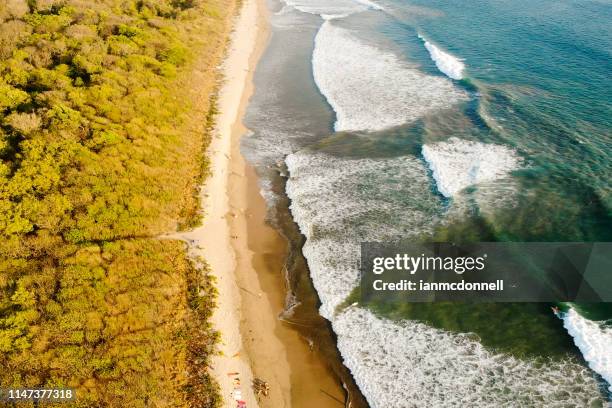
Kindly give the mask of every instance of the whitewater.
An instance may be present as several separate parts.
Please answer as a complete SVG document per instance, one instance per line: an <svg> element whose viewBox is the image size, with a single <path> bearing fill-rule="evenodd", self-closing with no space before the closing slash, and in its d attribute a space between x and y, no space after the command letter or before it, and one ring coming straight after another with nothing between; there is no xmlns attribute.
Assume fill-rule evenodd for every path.
<svg viewBox="0 0 612 408"><path fill-rule="evenodd" d="M422 154L432 172L437 188L442 195L449 198L468 187L482 183L508 177L511 172L518 169L522 166L522 159L512 150L504 146L463 140L453 137L444 142L422 146Z"/></svg>
<svg viewBox="0 0 612 408"><path fill-rule="evenodd" d="M370 9L377 10L383 10L383 8L375 3L368 0L336 0L332 1L324 0L283 0L286 6L291 7L302 12L312 14L318 15L325 19L341 18Z"/></svg>
<svg viewBox="0 0 612 408"><path fill-rule="evenodd" d="M439 70L450 78L456 80L461 80L464 76L465 66L463 62L453 55L443 51L434 44L427 40L420 34L418 36L424 43L424 45L430 54L431 58L435 63Z"/></svg>
<svg viewBox="0 0 612 408"><path fill-rule="evenodd" d="M302 251L307 260L312 280L321 302L320 314L331 322L342 357L371 406L526 406L559 405L588 406L599 402L598 383L592 372L573 358L556 361L519 359L505 353L486 349L474 336L444 331L413 321L392 321L360 307L346 307L345 303L359 283L359 246L361 241L381 241L422 236L432 232L436 226L466 215L462 200L466 196L481 207L498 207L497 197L506 196L515 171L525 167L524 160L516 150L500 143L487 143L463 139L452 134L441 140L424 140L415 155L363 158L330 154L279 140L280 127L268 141L275 158L283 157L288 174L285 191L291 202L291 214L306 240ZM337 132L380 132L415 123L468 101L472 97L457 81L466 77L466 63L422 35L418 35L434 64L443 75L429 74L397 53L359 35L341 22L357 14L381 12L381 7L371 2L287 0L285 4L292 9L283 13L299 12L322 17L315 37L311 63L315 85L334 112L333 129ZM563 323L593 370L610 382L609 350L605 345L611 334L581 316L568 314ZM309 137L291 129L286 138Z"/></svg>
<svg viewBox="0 0 612 408"><path fill-rule="evenodd" d="M466 335L450 333L411 321L394 322L357 307L342 308L343 303L359 283L359 242L372 240L383 241L427 231L438 221L434 209L440 210L440 205L428 189L429 180L423 162L405 157L389 159L343 159L319 153L301 151L288 156L286 163L291 176L287 183L287 194L292 200L291 211L307 241L302 251L307 258L312 279L321 301L321 314L332 322L341 355L372 407L431 406L479 406L507 405L519 401L526 406L536 405L541 401L587 406L597 400L597 384L589 370L572 360L543 364L536 361L523 361L506 354L487 351L479 342ZM408 195L413 199L406 203Z"/></svg>
<svg viewBox="0 0 612 408"><path fill-rule="evenodd" d="M395 55L359 40L347 30L335 25L332 19L323 23L315 39L315 47L312 60L314 80L336 114L336 121L333 128L337 131L377 131L411 122L431 112L449 107L461 100L467 99L466 93L457 88L449 81L444 78L424 74L410 66Z"/></svg>
<svg viewBox="0 0 612 408"><path fill-rule="evenodd" d="M602 376L607 382L609 391L612 392L612 328L604 326L604 322L594 322L583 317L573 308L571 307L566 313L562 313L561 317L568 332L574 339L575 344L579 348L590 368Z"/></svg>

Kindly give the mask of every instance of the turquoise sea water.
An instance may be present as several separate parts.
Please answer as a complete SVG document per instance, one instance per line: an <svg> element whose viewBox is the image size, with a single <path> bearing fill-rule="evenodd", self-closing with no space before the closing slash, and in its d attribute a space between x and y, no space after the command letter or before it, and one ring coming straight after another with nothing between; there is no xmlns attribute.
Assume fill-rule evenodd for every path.
<svg viewBox="0 0 612 408"><path fill-rule="evenodd" d="M612 232L612 3L603 1L499 1L410 1L410 6L420 6L420 16L404 16L401 23L394 21L380 27L382 31L430 70L437 69L427 62L429 56L414 37L414 30L433 40L449 53L462 59L466 67L461 85L478 95L473 105L465 107L464 113L472 122L468 132L482 140L511 146L527 159L528 168L513 173L520 185L516 205L484 216L477 214L440 228L439 237L453 240L568 241L611 241ZM522 329L506 332L493 330L496 334L485 335L484 339L499 337L492 345L513 343L508 337L515 337L519 348L533 346L534 352L544 354L565 349L562 343L571 343L555 332L554 324L541 320L541 313L548 314L547 308L525 305L491 307L491 317L512 309L511 317L504 317L504 331L514 324L520 324ZM441 307L440 317L426 307L418 307L426 310L414 310L408 313L417 316L433 314L429 319L441 326L479 332L482 319L478 311L473 323L461 323L449 316L457 313L455 308ZM612 320L612 307L608 304L575 306L585 316L599 321ZM398 8L406 7L407 2L396 2ZM471 314L463 310L458 314L465 316Z"/></svg>
<svg viewBox="0 0 612 408"><path fill-rule="evenodd" d="M290 237L283 209L286 204L303 237L292 239L307 261L309 270L289 268L291 310L303 317L304 292L303 274L308 272L320 301L319 313L331 323L342 359L371 406L603 406L609 401L612 372L612 308L609 304L560 305L566 312L558 319L547 304L452 304L344 307L358 282L358 245L360 241L398 239L468 241L612 241L612 27L612 3L605 1L434 1L289 0L271 3L272 41L256 72L256 90L247 113L247 125L254 133L243 142L244 155L257 167L276 224Z"/></svg>
<svg viewBox="0 0 612 408"><path fill-rule="evenodd" d="M528 158L530 168L519 175L523 190L521 206L512 214L512 222L498 233L503 239L546 240L609 241L612 237L612 134L612 3L597 1L434 1L420 2L410 2L440 11L439 16L417 18L404 29L393 23L382 29L427 66L411 31L416 30L430 37L452 54L464 59L466 66L464 85L475 89L480 94L473 112L466 112L477 126L482 128L483 137L515 147Z"/></svg>

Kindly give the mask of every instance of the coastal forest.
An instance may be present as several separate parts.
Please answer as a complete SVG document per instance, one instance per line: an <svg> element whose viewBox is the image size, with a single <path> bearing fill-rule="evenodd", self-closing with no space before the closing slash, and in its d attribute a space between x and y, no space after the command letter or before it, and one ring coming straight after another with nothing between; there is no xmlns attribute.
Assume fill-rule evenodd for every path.
<svg viewBox="0 0 612 408"><path fill-rule="evenodd" d="M214 121L214 96L220 79L218 67L223 56L237 2L232 0L0 0L0 385L4 387L71 387L78 397L64 406L93 407L196 406L215 407L220 405L219 391L207 368L218 338L208 321L214 305L215 289L205 270L188 259L185 243L166 236L199 223L198 188L208 170L204 154Z"/></svg>

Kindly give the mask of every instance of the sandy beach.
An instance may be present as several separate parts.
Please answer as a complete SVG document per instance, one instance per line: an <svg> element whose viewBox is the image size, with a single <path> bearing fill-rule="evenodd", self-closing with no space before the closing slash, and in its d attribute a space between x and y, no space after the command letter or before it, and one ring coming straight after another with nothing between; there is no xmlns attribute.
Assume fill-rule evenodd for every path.
<svg viewBox="0 0 612 408"><path fill-rule="evenodd" d="M257 176L240 154L240 138L247 132L241 121L253 90L252 78L255 67L266 46L269 33L266 4L260 0L247 0L236 19L227 57L223 65L224 82L219 94L215 132L209 151L212 174L205 182L201 192L204 221L201 227L181 235L190 245L191 255L205 259L217 281L218 306L213 318L213 325L221 334L220 354L213 359L214 376L219 382L225 406L235 407L237 396L245 401L248 407L305 407L314 404L321 407L336 407L344 405L345 396L341 385L319 356L297 332L282 324L278 317L283 310L286 290L283 279L283 270L287 247L286 240L265 222L266 206L259 190ZM269 396L257 398L251 386L254 378L264 379L270 386Z"/></svg>
<svg viewBox="0 0 612 408"><path fill-rule="evenodd" d="M218 291L217 308L212 319L213 327L220 332L222 337L219 348L220 354L213 358L213 374L219 383L225 407L236 406L235 400L240 399L245 401L249 407L258 405L251 387L253 376L250 359L244 351L243 338L240 330L241 310L241 294L235 278L236 258L232 245L232 239L228 221L230 210L228 187L233 126L238 118L247 80L255 62L254 52L258 41L265 41L264 33L260 24L258 5L255 0L249 0L244 4L240 13L236 18L227 56L223 65L223 85L219 93L217 118L212 141L208 151L211 171L211 176L207 178L201 192L201 200L204 217L202 226L181 235L190 243L190 255L205 258L212 273L216 278L216 286Z"/></svg>

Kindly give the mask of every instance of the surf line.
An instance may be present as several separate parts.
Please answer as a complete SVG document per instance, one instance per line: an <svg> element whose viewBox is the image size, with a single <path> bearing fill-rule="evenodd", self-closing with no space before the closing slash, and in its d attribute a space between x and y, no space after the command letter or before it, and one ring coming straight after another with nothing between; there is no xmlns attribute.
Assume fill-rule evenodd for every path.
<svg viewBox="0 0 612 408"><path fill-rule="evenodd" d="M460 59L442 50L434 44L427 40L423 35L419 33L418 36L424 43L425 48L428 50L431 58L441 72L450 78L456 80L461 80L464 76L465 65Z"/></svg>

